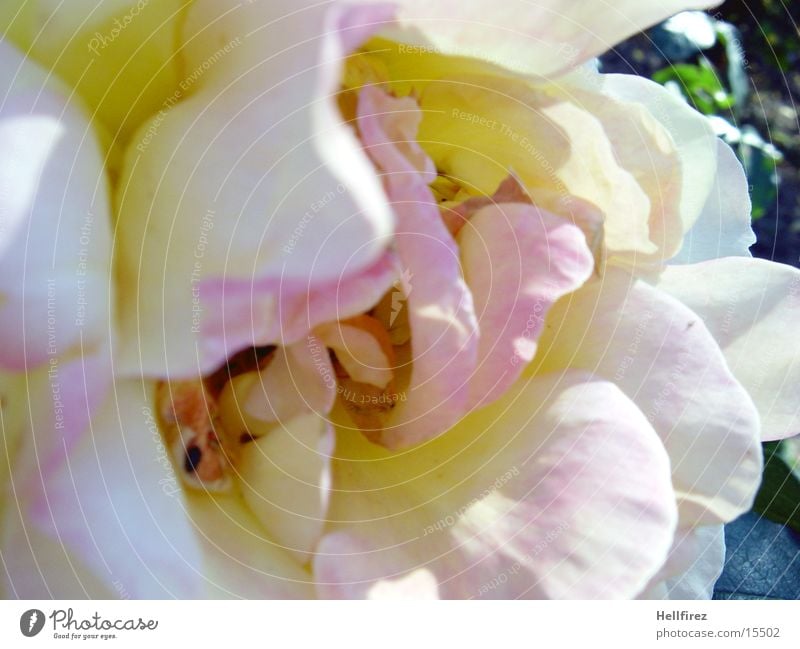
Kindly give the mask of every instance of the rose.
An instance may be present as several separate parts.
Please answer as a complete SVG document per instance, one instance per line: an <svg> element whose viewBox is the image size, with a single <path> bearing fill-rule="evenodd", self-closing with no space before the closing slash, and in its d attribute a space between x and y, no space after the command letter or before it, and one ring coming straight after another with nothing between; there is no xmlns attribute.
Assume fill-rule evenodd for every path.
<svg viewBox="0 0 800 649"><path fill-rule="evenodd" d="M10 595L265 596L617 597L707 594L722 564L720 525L748 509L760 476L759 430L769 439L797 433L797 344L790 332L800 282L794 269L748 259L749 205L742 169L700 116L653 84L637 78L601 75L580 64L633 31L664 17L662 5L625 4L598 26L588 5L456 3L295 7L198 1L149 3L95 59L85 44L131 11L132 2L105 2L96 14L71 7L40 26L28 3L11 26L12 38L38 65L4 45L2 67L10 92L2 110L4 151L3 320L8 345L2 359L7 478L2 545ZM67 85L54 81L38 64L53 68ZM91 212L91 246L81 241Z"/></svg>

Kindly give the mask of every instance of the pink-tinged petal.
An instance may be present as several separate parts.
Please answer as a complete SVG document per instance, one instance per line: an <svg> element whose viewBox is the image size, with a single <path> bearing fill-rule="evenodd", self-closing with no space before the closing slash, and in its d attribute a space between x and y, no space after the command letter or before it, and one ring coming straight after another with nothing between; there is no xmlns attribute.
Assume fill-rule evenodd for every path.
<svg viewBox="0 0 800 649"><path fill-rule="evenodd" d="M335 399L336 391L335 374L323 342L310 334L307 340L285 347L278 347L266 367L257 373L258 379L254 381L242 406L248 415L265 422L275 422L283 424L303 414L310 412L323 416L330 411Z"/></svg>
<svg viewBox="0 0 800 649"><path fill-rule="evenodd" d="M318 414L306 414L286 422L263 437L247 444L242 448L239 469L240 484L243 498L254 515L277 542L301 564L308 563L321 535L325 522L331 486L331 458L335 443L332 426Z"/></svg>
<svg viewBox="0 0 800 649"><path fill-rule="evenodd" d="M667 561L648 587L640 596L645 599L712 599L714 586L724 567L725 557L724 525L709 525L689 528L678 531Z"/></svg>
<svg viewBox="0 0 800 649"><path fill-rule="evenodd" d="M75 351L82 343L87 349L108 340L110 229L110 215L107 182L99 146L85 115L69 96L68 90L5 42L0 42L0 82L7 93L0 107L0 212L3 220L0 241L0 367L19 371L33 368L56 356L62 357Z"/></svg>
<svg viewBox="0 0 800 649"><path fill-rule="evenodd" d="M262 529L255 532L240 526L235 502L223 512L210 512L208 495L186 498L159 432L153 402L154 385L133 382L117 383L115 391L70 449L59 439L58 422L51 413L35 410L13 471L11 487L15 505L5 509L2 528L2 553L7 570L8 590L23 598L62 597L189 598L228 595L269 597L302 596L304 573L294 561L271 541L254 542L253 534L267 538ZM35 405L50 398L51 378L41 369L29 399ZM77 399L64 403L64 409L84 409L93 389L87 372L84 401ZM47 451L60 462L47 468L41 460ZM232 517L238 522L226 524Z"/></svg>
<svg viewBox="0 0 800 649"><path fill-rule="evenodd" d="M416 138L422 118L418 103L411 97L398 98L386 93L383 89L371 86L360 89L358 100L358 126L363 144L367 152L376 165L387 174L397 174L408 173L426 183L432 182L436 176L436 169L432 161L420 146Z"/></svg>
<svg viewBox="0 0 800 649"><path fill-rule="evenodd" d="M149 405L140 384L121 385L72 446L62 441L58 416L36 407L51 400L51 378L41 369L30 398L34 407L25 440L12 475L16 504L6 508L3 529L3 555L11 588L22 598L62 597L77 598L95 594L98 587L117 596L127 593L129 597L199 597L202 593L199 553L180 498L180 488L161 440ZM63 403L64 412L88 410L86 400L94 394L90 374L80 384L85 396ZM82 576L91 574L85 585ZM62 567L51 573L54 564Z"/></svg>
<svg viewBox="0 0 800 649"><path fill-rule="evenodd" d="M290 345L305 339L311 329L323 323L346 319L364 312L372 308L390 288L397 278L397 258L392 252L387 252L366 269L352 274L347 273L331 282L319 284L301 280L247 279L209 279L201 284L198 291L198 306L204 314L200 326L202 334L201 347L202 353L201 372L214 368L242 348L270 344ZM187 367L183 372L191 372L191 367Z"/></svg>
<svg viewBox="0 0 800 649"><path fill-rule="evenodd" d="M668 266L657 281L657 286L680 300L701 317L722 349L731 371L755 402L761 421L762 439L766 442L800 434L800 340L797 334L797 324L800 317L800 269L763 260L738 257L730 257L695 264Z"/></svg>
<svg viewBox="0 0 800 649"><path fill-rule="evenodd" d="M397 402L385 427L375 438L390 449L413 445L434 437L445 431L463 415L468 405L468 380L475 367L477 355L477 327L471 295L461 275L457 245L441 218L434 198L426 183L431 177L429 162L418 160L413 144L419 119L412 116L412 106L408 99L391 98L378 88L364 87L359 95L358 124L365 148L383 173L388 195L397 217L394 243L406 280L404 288L410 326L412 362L407 387L403 387L406 400ZM411 150L412 160L404 157Z"/></svg>
<svg viewBox="0 0 800 649"><path fill-rule="evenodd" d="M751 225L751 203L749 193L749 185L743 168L732 149L723 140L718 140L717 171L705 204L697 220L685 236L682 248L668 263L675 264L684 264L700 262L727 256L752 257L749 248L755 243L756 238Z"/></svg>
<svg viewBox="0 0 800 649"><path fill-rule="evenodd" d="M550 309L532 371L550 372L569 367L585 369L616 383L640 407L662 439L671 460L673 480L682 525L728 522L750 508L761 478L761 454L758 415L748 394L730 371L717 344L699 316L672 297L635 278L622 269L609 269L603 278L591 282Z"/></svg>
<svg viewBox="0 0 800 649"><path fill-rule="evenodd" d="M160 0L156 2L137 0L77 0L67 3L56 0L25 0L21 19L27 18L27 38L23 49L31 59L39 62L54 75L64 80L90 109L94 123L105 131L115 146L127 140L139 125L161 109L190 71L183 68L176 35L191 0Z"/></svg>
<svg viewBox="0 0 800 649"><path fill-rule="evenodd" d="M660 0L656 2L638 2L631 0L598 3L585 0L566 2L559 0L506 0L501 3L484 0L461 2L454 0L399 0L398 20L402 29L392 30L389 35L401 41L446 54L480 58L520 73L546 77L574 67L602 53L629 36L686 9L702 9L720 4L718 0Z"/></svg>
<svg viewBox="0 0 800 649"><path fill-rule="evenodd" d="M197 350L201 349L200 369L215 363L207 360L203 319L210 313L202 295L204 281L287 283L317 289L368 269L385 251L392 228L392 214L378 179L351 127L344 123L336 103L345 57L356 43L391 18L387 7L337 7L316 3L286 10L284 4L214 0L192 3L183 30L185 67L188 71L202 70L171 104L138 131L126 152L118 190L118 276L126 298L121 304L120 371L139 375L195 375L198 369ZM249 327L252 319L274 321L274 315L242 314L242 300L230 303L240 327Z"/></svg>
<svg viewBox="0 0 800 649"><path fill-rule="evenodd" d="M499 401L468 416L453 429L425 445L392 454L353 435L338 437L328 534L319 543L313 572L322 597L368 597L388 585L424 572L435 577L438 595L445 598L611 598L636 596L663 564L673 536L676 516L667 456L659 439L638 408L613 385L578 371L522 381ZM431 595L429 580L421 580Z"/></svg>
<svg viewBox="0 0 800 649"><path fill-rule="evenodd" d="M580 287L593 274L594 260L580 229L561 218L526 204L502 204L481 208L460 231L458 239L465 279L473 296L481 334L478 353L478 365L470 380L470 402L473 407L485 405L496 399L511 386L534 356L538 339L548 310L555 301Z"/></svg>

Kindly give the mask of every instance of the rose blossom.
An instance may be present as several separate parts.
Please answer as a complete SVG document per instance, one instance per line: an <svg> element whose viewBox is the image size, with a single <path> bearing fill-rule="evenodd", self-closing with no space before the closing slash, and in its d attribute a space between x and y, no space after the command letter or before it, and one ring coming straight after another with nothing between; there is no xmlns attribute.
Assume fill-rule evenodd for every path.
<svg viewBox="0 0 800 649"><path fill-rule="evenodd" d="M601 21L589 2L302 3L164 0L141 6L127 0L53 8L46 2L11 3L0 14L8 30L0 55L6 97L0 109L2 392L4 446L2 551L6 593L18 597L627 597L708 597L725 558L721 526L749 509L761 476L760 441L798 434L798 343L792 324L798 312L800 272L751 257L747 182L733 152L715 136L705 119L659 86L639 77L599 74L587 61L623 38L682 9L710 6L705 2L626 2L608 7Z"/></svg>

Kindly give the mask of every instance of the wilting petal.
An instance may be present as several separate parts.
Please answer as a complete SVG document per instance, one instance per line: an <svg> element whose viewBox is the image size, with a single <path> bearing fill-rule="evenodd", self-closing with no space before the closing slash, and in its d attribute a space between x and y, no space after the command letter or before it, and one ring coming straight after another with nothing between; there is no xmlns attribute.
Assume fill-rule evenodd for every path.
<svg viewBox="0 0 800 649"><path fill-rule="evenodd" d="M422 570L434 575L440 597L631 597L638 593L663 563L672 538L676 516L667 457L660 441L639 410L614 386L578 371L526 380L496 403L470 415L449 432L424 445L393 455L355 435L339 435L336 454L329 529L318 548L314 566L320 594L326 597L367 596L387 580L395 583Z"/></svg>
<svg viewBox="0 0 800 649"><path fill-rule="evenodd" d="M427 184L433 175L430 161L422 160L415 145L419 111L408 99L397 99L374 87L366 87L359 93L358 122L365 148L384 174L388 194L397 216L394 243L406 280L404 288L411 331L412 364L405 391L406 400L397 402L384 429L374 437L389 448L413 445L441 434L461 417L467 408L469 378L475 367L477 352L477 328L471 295L461 275L457 245L441 218L434 198Z"/></svg>
<svg viewBox="0 0 800 649"><path fill-rule="evenodd" d="M567 367L588 370L616 383L641 409L661 437L671 460L673 480L682 524L728 522L749 509L761 478L761 453L758 416L748 394L732 375L718 346L699 316L668 295L620 270L611 268L602 280L593 281L552 307L534 364L537 372L549 372Z"/></svg>
<svg viewBox="0 0 800 649"><path fill-rule="evenodd" d="M188 43L186 65L191 70L212 58L216 64L192 85L192 93L158 115L139 131L139 139L128 148L119 191L118 219L120 280L127 299L121 304L121 370L147 374L186 373L197 369L197 346L203 347L202 283L207 280L272 281L275 289L283 282L330 286L371 266L383 253L393 221L378 180L351 129L342 122L335 103L344 58L355 44L348 42L358 33L364 38L388 16L385 7L364 7L328 12L325 4L287 13L282 3L196 2L189 12L184 33ZM280 48L288 36L297 47ZM241 309L241 301L233 300L231 308Z"/></svg>
<svg viewBox="0 0 800 649"><path fill-rule="evenodd" d="M646 591L641 595L644 599L711 599L715 583L723 570L725 559L725 548L724 527L720 525L711 525L690 528L678 531L667 561Z"/></svg>
<svg viewBox="0 0 800 649"><path fill-rule="evenodd" d="M599 5L588 0L565 2L561 0L507 0L501 3L482 0L473 2L413 0L400 0L399 23L409 29L392 31L391 35L397 39L448 54L482 58L517 72L533 75L548 76L573 67L609 49L623 39L684 9L699 9L720 4L713 0L669 0L662 2L638 2L631 0Z"/></svg>
<svg viewBox="0 0 800 649"><path fill-rule="evenodd" d="M69 91L47 76L47 72L25 59L4 41L0 45L0 81L7 94L0 108L0 210L3 220L0 241L0 366L16 370L30 369L50 359L63 358L84 344L85 353L108 339L110 220L106 177L97 141L83 112L68 99Z"/></svg>
<svg viewBox="0 0 800 649"><path fill-rule="evenodd" d="M657 286L678 298L701 317L721 347L732 372L755 402L761 419L762 440L773 440L800 434L800 340L797 323L800 318L800 271L792 267L763 260L731 257L696 264L670 266L662 273Z"/></svg>
<svg viewBox="0 0 800 649"><path fill-rule="evenodd" d="M255 516L278 543L302 563L309 560L322 532L327 510L331 483L330 458L334 448L334 437L331 425L319 414L307 414L285 422L266 435L243 446L239 465L240 481L243 498Z"/></svg>
<svg viewBox="0 0 800 649"><path fill-rule="evenodd" d="M286 424L291 420L305 413L311 412L323 416L329 412L335 399L335 375L327 352L321 340L310 334L307 340L285 347L278 347L268 365L258 373L258 380L254 382L242 407L252 416L262 421Z"/></svg>
<svg viewBox="0 0 800 649"><path fill-rule="evenodd" d="M718 141L717 171L715 180L702 211L697 221L685 236L683 246L676 256L669 261L674 264L693 263L729 256L751 257L749 249L755 242L756 238L751 225L751 205L748 182L743 167L730 147L721 140Z"/></svg>
<svg viewBox="0 0 800 649"><path fill-rule="evenodd" d="M470 380L470 399L473 406L486 405L500 396L517 379L527 363L532 360L547 311L556 300L580 287L593 272L594 261L580 229L561 218L526 204L503 204L481 208L460 231L458 239L465 279L473 296L481 334L479 344L478 365Z"/></svg>

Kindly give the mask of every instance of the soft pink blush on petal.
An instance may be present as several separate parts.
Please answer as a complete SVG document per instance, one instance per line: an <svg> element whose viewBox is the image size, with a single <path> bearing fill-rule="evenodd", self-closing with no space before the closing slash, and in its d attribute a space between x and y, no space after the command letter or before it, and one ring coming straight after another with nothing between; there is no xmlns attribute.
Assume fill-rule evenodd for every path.
<svg viewBox="0 0 800 649"><path fill-rule="evenodd" d="M673 536L676 516L667 455L655 432L635 405L615 386L578 371L526 380L494 404L473 413L442 437L394 456L383 450L356 449L357 471L344 441L335 462L330 518L336 521L317 549L314 568L321 597L377 597L386 583L409 579L424 595L451 598L618 598L636 596L664 562ZM436 577L411 579L420 570Z"/></svg>
<svg viewBox="0 0 800 649"><path fill-rule="evenodd" d="M201 327L203 335L203 362L200 368L203 372L213 370L234 353L251 345L281 344L288 345L303 340L310 330L322 323L345 319L367 311L390 289L397 276L397 263L395 254L387 252L366 269L327 283L312 285L296 280L253 279L208 279L201 284L200 293L205 315Z"/></svg>
<svg viewBox="0 0 800 649"><path fill-rule="evenodd" d="M458 239L464 275L473 297L481 331L478 366L470 381L470 406L474 408L488 404L504 393L515 381L534 356L547 311L556 300L580 287L593 273L594 259L579 228L563 219L530 205L517 203L487 206L479 210L459 232Z"/></svg>
<svg viewBox="0 0 800 649"><path fill-rule="evenodd" d="M787 265L741 257L727 257L694 264L669 266L657 280L657 286L676 297L699 315L721 347L731 371L753 399L760 415L763 441L777 440L800 434L800 337L797 332L800 319L800 270Z"/></svg>
<svg viewBox="0 0 800 649"><path fill-rule="evenodd" d="M715 340L698 315L673 298L620 269L609 268L601 279L595 279L552 308L531 371L556 372L568 368L581 368L616 383L645 413L664 443L671 460L673 480L682 525L729 522L749 509L761 478L761 452L758 415L749 395L732 374Z"/></svg>
<svg viewBox="0 0 800 649"><path fill-rule="evenodd" d="M56 437L53 441L52 457L58 456L58 466L36 466L36 456L42 454L43 435L51 437L57 423L35 415L30 428L37 445L22 449L20 470L32 466L32 471L14 472L22 510L10 509L4 515L12 520L2 527L21 528L22 538L18 533L13 552L21 561L48 562L48 546L61 547L60 562L69 564L75 572L68 582L70 592L61 596L78 596L83 590L83 576L88 573L111 592L116 592L114 584L122 584L131 598L198 597L203 595L199 548L183 507L178 484L157 431L150 403L143 395L143 385L132 382L125 385L117 384L114 397L106 400L103 408L93 417L91 424L69 450ZM19 575L11 573L10 579L21 586L17 590L20 597L41 597L52 590L59 595L65 586L46 568L39 574ZM85 411L86 402L76 397L64 409ZM83 399L91 395L92 386L76 380ZM38 541L32 546L25 546L23 538L29 534Z"/></svg>
<svg viewBox="0 0 800 649"><path fill-rule="evenodd" d="M358 125L363 145L384 176L384 183L397 217L394 243L404 274L410 277L406 297L412 336L413 365L406 400L398 403L379 438L379 442L391 448L413 445L439 435L451 426L465 413L468 406L468 382L476 364L478 332L471 295L461 275L458 247L441 218L435 199L427 185L435 176L433 165L416 145L416 133L421 117L416 103L407 98L397 99L374 87L366 87L360 92L358 108Z"/></svg>
<svg viewBox="0 0 800 649"><path fill-rule="evenodd" d="M274 311L258 312L261 303L279 302L282 281L306 293L332 287L372 266L385 253L393 228L393 216L381 184L352 127L343 120L337 101L344 67L353 47L391 20L391 6L362 7L332 3L302 4L288 12L271 2L242 3L235 0L199 0L188 7L179 42L186 70L198 69L222 43L236 43L223 62L202 75L186 97L141 130L146 146L128 148L119 184L117 214L119 279L129 298L120 303L121 340L118 367L123 374L188 378L215 368L241 347L263 342L252 335L275 320ZM246 297L229 302L204 294L206 279L212 284L240 283ZM206 342L204 318L223 318L232 331L227 345L219 323L210 325L212 340ZM261 291L249 298L248 284L261 282ZM150 141L146 130L155 126L159 134ZM230 316L213 314L220 308L231 309ZM140 286L158 287L158 296ZM247 314L248 300L255 311Z"/></svg>

